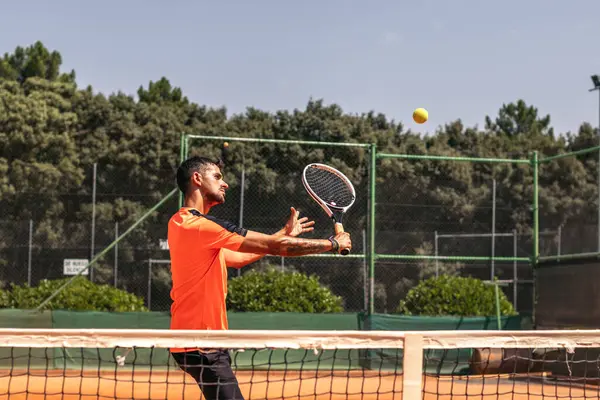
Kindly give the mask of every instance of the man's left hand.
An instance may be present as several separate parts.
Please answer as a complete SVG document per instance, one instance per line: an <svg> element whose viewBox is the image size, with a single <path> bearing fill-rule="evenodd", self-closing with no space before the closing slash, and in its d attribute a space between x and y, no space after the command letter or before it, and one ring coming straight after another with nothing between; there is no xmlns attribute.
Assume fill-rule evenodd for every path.
<svg viewBox="0 0 600 400"><path fill-rule="evenodd" d="M291 213L288 221L285 226L285 234L289 236L293 236L295 237L303 233L309 232L314 230L313 224L314 226L315 222L313 221L309 221L307 217L299 218L299 212L293 207L291 207Z"/></svg>

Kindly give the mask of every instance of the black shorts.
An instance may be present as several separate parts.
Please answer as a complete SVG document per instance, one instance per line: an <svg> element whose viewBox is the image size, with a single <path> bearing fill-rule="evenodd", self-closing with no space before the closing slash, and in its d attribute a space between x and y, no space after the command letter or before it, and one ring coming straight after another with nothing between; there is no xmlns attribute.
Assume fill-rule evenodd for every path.
<svg viewBox="0 0 600 400"><path fill-rule="evenodd" d="M212 352L202 353L198 351L175 353L171 354L181 369L190 375L195 379L204 395L207 400L244 400L236 378L231 367L231 358L228 351L224 350L217 350Z"/></svg>

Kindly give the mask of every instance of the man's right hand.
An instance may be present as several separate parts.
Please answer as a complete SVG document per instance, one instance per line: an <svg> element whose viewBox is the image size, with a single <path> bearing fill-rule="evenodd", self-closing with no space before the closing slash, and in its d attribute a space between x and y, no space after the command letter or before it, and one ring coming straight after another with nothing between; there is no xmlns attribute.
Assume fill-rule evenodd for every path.
<svg viewBox="0 0 600 400"><path fill-rule="evenodd" d="M338 253L341 253L342 250L345 249L351 250L352 246L350 235L348 232L342 232L334 236L334 239L338 242L339 246Z"/></svg>

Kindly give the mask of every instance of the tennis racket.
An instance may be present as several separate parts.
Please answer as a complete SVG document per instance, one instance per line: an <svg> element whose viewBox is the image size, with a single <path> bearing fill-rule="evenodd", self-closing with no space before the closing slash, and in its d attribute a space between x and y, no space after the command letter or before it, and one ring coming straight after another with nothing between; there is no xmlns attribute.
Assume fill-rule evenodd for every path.
<svg viewBox="0 0 600 400"><path fill-rule="evenodd" d="M316 203L320 205L327 215L333 220L334 228L336 234L344 232L343 223L343 216L354 203L356 197L354 187L348 178L342 173L336 169L327 165L316 163L311 163L304 168L302 178L303 185L308 193ZM349 254L350 249L341 249L340 254L345 255Z"/></svg>

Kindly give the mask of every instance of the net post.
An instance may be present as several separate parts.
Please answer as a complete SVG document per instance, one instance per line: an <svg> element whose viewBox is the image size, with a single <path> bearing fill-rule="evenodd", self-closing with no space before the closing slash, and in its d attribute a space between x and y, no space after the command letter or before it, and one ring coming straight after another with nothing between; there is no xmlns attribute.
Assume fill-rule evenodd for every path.
<svg viewBox="0 0 600 400"><path fill-rule="evenodd" d="M418 399L422 397L423 355L423 338L422 334L416 333L406 333L404 339L404 344L403 348L404 352L403 357L403 388L402 399Z"/></svg>

